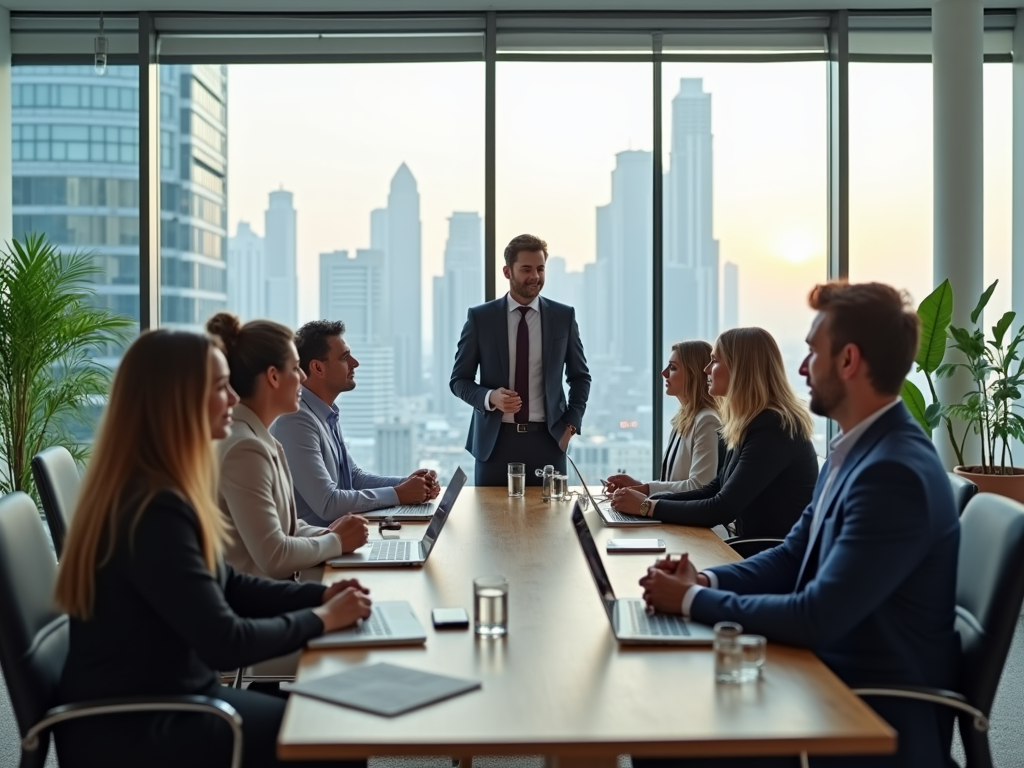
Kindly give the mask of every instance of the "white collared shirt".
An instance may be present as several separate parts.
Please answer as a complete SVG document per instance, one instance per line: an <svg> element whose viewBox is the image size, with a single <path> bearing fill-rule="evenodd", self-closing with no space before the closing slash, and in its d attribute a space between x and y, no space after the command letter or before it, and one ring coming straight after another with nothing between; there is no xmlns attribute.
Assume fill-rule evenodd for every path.
<svg viewBox="0 0 1024 768"><path fill-rule="evenodd" d="M880 408L857 424L847 432L837 434L830 443L828 460L829 464L829 473L820 493L814 510L807 547L804 554L804 564L810 554L818 528L825 510L831 488L840 468L856 443L876 421L900 402L902 398L896 397L892 402ZM692 603L697 593L706 587L695 585L687 591L682 602L682 613L684 617L689 618ZM708 579L710 588L718 588L717 577L712 570L702 572Z"/></svg>
<svg viewBox="0 0 1024 768"><path fill-rule="evenodd" d="M522 305L529 308L525 318L529 335L529 371L528 404L529 412L527 421L543 423L546 419L543 380L541 321L539 295L526 305L519 304L510 294L506 294L506 303L508 315L509 375L508 389L515 390L518 330L522 315L518 310ZM507 413L502 416L502 422L511 423L515 422L515 414ZM489 391L484 404L487 410L495 410L490 401Z"/></svg>

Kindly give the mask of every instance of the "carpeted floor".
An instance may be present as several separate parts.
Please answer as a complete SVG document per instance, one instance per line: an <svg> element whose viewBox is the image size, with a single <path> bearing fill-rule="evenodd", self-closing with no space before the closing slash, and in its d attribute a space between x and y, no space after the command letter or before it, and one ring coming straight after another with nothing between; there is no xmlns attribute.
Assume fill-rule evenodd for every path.
<svg viewBox="0 0 1024 768"><path fill-rule="evenodd" d="M996 768L1024 768L1024 616L1017 629L994 706L992 716L991 740ZM19 764L18 732L2 677L0 677L0 767L13 768ZM450 760L434 758L415 758L393 759L378 758L370 760L370 768L451 768ZM474 766L481 768L543 768L542 758L505 758L495 757L474 760ZM52 750L46 768L58 768ZM627 758L620 758L620 768L628 768L630 764ZM954 745L954 754L958 754L957 745Z"/></svg>

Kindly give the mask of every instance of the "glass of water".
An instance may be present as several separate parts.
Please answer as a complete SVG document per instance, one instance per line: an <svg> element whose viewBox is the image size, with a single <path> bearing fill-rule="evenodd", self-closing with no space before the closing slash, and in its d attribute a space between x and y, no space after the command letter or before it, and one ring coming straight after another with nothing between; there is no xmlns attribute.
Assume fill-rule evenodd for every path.
<svg viewBox="0 0 1024 768"><path fill-rule="evenodd" d="M754 682L761 677L766 655L766 637L759 635L745 635L739 636L739 643L741 654L740 682Z"/></svg>
<svg viewBox="0 0 1024 768"><path fill-rule="evenodd" d="M513 462L508 464L508 496L514 498L519 498L524 496L526 471L524 463Z"/></svg>
<svg viewBox="0 0 1024 768"><path fill-rule="evenodd" d="M728 683L738 683L742 681L742 673L743 653L740 638L742 631L742 626L734 622L720 622L714 625L714 638L713 642L715 663L715 678L717 682Z"/></svg>
<svg viewBox="0 0 1024 768"><path fill-rule="evenodd" d="M553 476L551 497L552 501L565 501L569 499L568 484L568 479L567 475L556 473Z"/></svg>
<svg viewBox="0 0 1024 768"><path fill-rule="evenodd" d="M486 576L474 579L474 625L476 634L487 637L500 637L506 635L508 628L508 580L502 576Z"/></svg>

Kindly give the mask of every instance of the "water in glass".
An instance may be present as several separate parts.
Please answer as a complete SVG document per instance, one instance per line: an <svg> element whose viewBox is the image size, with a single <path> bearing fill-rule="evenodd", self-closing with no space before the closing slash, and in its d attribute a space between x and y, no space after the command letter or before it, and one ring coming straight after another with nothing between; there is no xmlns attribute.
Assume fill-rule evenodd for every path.
<svg viewBox="0 0 1024 768"><path fill-rule="evenodd" d="M737 683L742 682L743 651L739 639L742 632L742 626L732 622L720 622L715 625L714 647L715 677L716 681L726 683Z"/></svg>
<svg viewBox="0 0 1024 768"><path fill-rule="evenodd" d="M497 587L481 587L476 590L475 609L475 630L478 635L491 636L501 636L507 633L507 590Z"/></svg>

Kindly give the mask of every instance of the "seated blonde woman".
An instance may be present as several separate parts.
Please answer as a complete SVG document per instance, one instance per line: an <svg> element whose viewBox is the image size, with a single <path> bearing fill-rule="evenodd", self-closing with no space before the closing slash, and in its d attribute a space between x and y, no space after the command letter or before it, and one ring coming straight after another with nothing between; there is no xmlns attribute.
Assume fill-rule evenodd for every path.
<svg viewBox="0 0 1024 768"><path fill-rule="evenodd" d="M310 525L297 517L292 478L283 448L268 430L278 416L297 411L304 374L300 367L292 330L269 320L257 320L241 325L237 317L222 311L208 321L207 330L222 342L230 369L230 382L241 401L233 408L234 427L230 435L216 446L220 464L218 501L229 522L230 541L225 558L237 571L277 579L296 579L299 573L367 543L366 519L353 514L339 519L326 528Z"/></svg>
<svg viewBox="0 0 1024 768"><path fill-rule="evenodd" d="M679 408L672 420L672 432L663 460L660 480L643 483L626 474L616 474L608 478L606 488L609 493L622 488L631 488L645 496L660 492L679 492L702 488L713 480L717 475L721 450L719 431L721 427L717 402L708 391L707 380L704 370L711 358L712 347L707 341L697 340L673 343L668 363L661 374L665 381L665 394L678 400Z"/></svg>
<svg viewBox="0 0 1024 768"><path fill-rule="evenodd" d="M717 338L707 370L710 394L719 399L723 438L728 452L716 479L703 488L645 498L642 493L626 488L613 493L613 506L623 512L648 516L665 522L700 527L734 524L737 536L781 538L788 533L810 501L817 480L818 464L812 441L812 419L805 405L797 398L787 378L779 348L770 334L759 328L736 328L725 332Z"/></svg>

